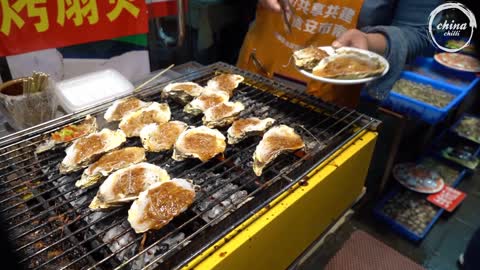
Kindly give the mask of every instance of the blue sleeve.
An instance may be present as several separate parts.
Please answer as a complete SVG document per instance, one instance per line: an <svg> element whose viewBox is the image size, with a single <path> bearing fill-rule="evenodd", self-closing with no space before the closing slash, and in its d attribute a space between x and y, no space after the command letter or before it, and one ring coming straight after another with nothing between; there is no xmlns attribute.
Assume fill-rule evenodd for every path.
<svg viewBox="0 0 480 270"><path fill-rule="evenodd" d="M391 25L365 26L361 30L368 33L382 33L387 39L387 47L385 55L390 65L390 70L385 76L378 80L372 82L366 86L367 91L373 98L381 100L387 97L391 88L400 75L407 61L410 61L417 56L431 52L433 48L428 37L428 19L430 12L438 6L442 1L438 0L428 0L423 1L413 0L399 0L393 13L393 17Z"/></svg>

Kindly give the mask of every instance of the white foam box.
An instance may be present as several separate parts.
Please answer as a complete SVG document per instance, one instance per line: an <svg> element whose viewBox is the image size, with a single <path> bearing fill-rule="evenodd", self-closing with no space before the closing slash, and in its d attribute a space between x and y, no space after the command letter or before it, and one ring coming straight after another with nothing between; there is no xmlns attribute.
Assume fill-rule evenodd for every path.
<svg viewBox="0 0 480 270"><path fill-rule="evenodd" d="M86 107L104 102L116 96L120 96L133 92L134 88L133 84L117 71L113 69L108 69L99 71L86 74L62 81L57 83L57 87L56 92L58 100L63 109L68 113L76 112Z"/></svg>

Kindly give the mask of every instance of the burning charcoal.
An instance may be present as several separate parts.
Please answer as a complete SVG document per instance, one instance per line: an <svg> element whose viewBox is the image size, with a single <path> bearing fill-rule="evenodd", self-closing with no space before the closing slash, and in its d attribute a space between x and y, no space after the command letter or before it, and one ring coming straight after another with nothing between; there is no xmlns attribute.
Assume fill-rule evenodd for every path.
<svg viewBox="0 0 480 270"><path fill-rule="evenodd" d="M236 204L245 198L248 194L248 192L244 190L241 190L231 195L229 198L234 204Z"/></svg>
<svg viewBox="0 0 480 270"><path fill-rule="evenodd" d="M227 195L227 193L230 193L238 188L238 186L230 183L223 188L219 190L212 195L212 198L216 199L220 199Z"/></svg>
<svg viewBox="0 0 480 270"><path fill-rule="evenodd" d="M222 206L226 208L230 207L232 204L233 203L229 200L225 200L220 203L221 205Z"/></svg>
<svg viewBox="0 0 480 270"><path fill-rule="evenodd" d="M199 211L203 212L204 211L212 204L212 203L213 202L208 199L205 200L199 203L197 207Z"/></svg>
<svg viewBox="0 0 480 270"><path fill-rule="evenodd" d="M214 219L224 211L224 207L220 205L218 205L214 206L209 212L207 212L208 216L209 217L207 218Z"/></svg>
<svg viewBox="0 0 480 270"><path fill-rule="evenodd" d="M120 249L127 245L135 239L135 235L131 230L117 238L121 233L130 227L129 223L126 221L119 225L114 227L106 232L105 236L101 239L105 242L111 243L108 246L113 253ZM137 248L137 244L134 244L124 249L119 253L117 254L118 258L122 261L132 256L135 252ZM111 242L115 237L115 241Z"/></svg>

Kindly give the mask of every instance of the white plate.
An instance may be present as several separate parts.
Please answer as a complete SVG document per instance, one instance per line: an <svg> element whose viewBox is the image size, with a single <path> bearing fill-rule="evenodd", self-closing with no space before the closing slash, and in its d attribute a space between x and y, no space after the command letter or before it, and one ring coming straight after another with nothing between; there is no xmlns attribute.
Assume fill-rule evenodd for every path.
<svg viewBox="0 0 480 270"><path fill-rule="evenodd" d="M382 74L375 76L358 79L343 79L327 78L314 75L309 71L299 68L295 65L298 71L304 75L314 80L320 81L333 84L342 85L347 85L360 84L368 82L379 78L383 76L388 72L389 68L389 64L387 60L383 57L373 52L356 48L348 47L350 49L367 55L371 57L377 58L380 62L384 64L385 68ZM330 46L325 46L319 47L330 55L334 55L334 48Z"/></svg>
<svg viewBox="0 0 480 270"><path fill-rule="evenodd" d="M480 61L477 59L471 56L458 53L439 53L434 55L434 60L438 63L448 68L460 71L477 73L480 72ZM469 62L470 66L464 66Z"/></svg>

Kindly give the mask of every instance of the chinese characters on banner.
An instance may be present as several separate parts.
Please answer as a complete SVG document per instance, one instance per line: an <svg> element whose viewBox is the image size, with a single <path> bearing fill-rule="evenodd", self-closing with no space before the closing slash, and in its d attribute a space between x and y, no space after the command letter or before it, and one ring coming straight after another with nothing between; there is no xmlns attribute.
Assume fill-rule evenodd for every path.
<svg viewBox="0 0 480 270"><path fill-rule="evenodd" d="M4 56L23 53L43 49L60 47L136 34L148 32L148 19L145 0L0 0L0 56Z"/></svg>
<svg viewBox="0 0 480 270"><path fill-rule="evenodd" d="M295 2L295 8L297 13L306 15L311 17L311 19L305 19L297 15L293 15L291 19L293 27L301 31L312 34L320 33L321 34L329 34L338 37L348 29L340 23L344 23L350 24L355 15L356 11L348 7L337 5L327 5L320 3L313 3L308 0L299 0ZM318 22L317 18L332 19L336 19L339 23L319 23Z"/></svg>
<svg viewBox="0 0 480 270"><path fill-rule="evenodd" d="M451 212L465 199L466 195L464 192L458 190L448 186L446 186L441 191L435 194L429 195L427 198L428 201L442 208L443 208L449 212Z"/></svg>

